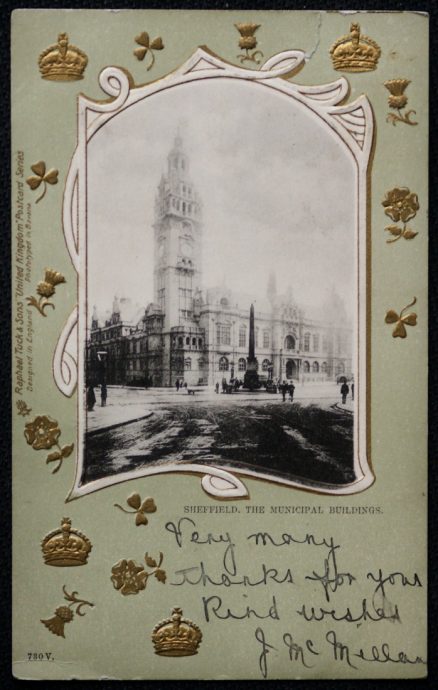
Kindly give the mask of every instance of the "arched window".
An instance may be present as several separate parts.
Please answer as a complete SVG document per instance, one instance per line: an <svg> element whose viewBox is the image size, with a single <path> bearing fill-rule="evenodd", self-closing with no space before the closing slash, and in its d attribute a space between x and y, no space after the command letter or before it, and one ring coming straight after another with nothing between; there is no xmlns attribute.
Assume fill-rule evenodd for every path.
<svg viewBox="0 0 438 690"><path fill-rule="evenodd" d="M264 371L268 371L270 365L270 361L268 359L264 359L262 363L262 370Z"/></svg>
<svg viewBox="0 0 438 690"><path fill-rule="evenodd" d="M179 347L183 347L183 338L181 337L178 338L178 343Z"/></svg>
<svg viewBox="0 0 438 690"><path fill-rule="evenodd" d="M319 349L319 336L318 334L314 334L313 337L313 349L314 351L318 351Z"/></svg>
<svg viewBox="0 0 438 690"><path fill-rule="evenodd" d="M309 373L310 369L310 366L308 361L305 361L303 364L303 369L304 373Z"/></svg>
<svg viewBox="0 0 438 690"><path fill-rule="evenodd" d="M263 333L263 347L265 348L269 348L270 344L270 335L269 330L264 330Z"/></svg>
<svg viewBox="0 0 438 690"><path fill-rule="evenodd" d="M186 206L185 202L182 202L182 211L184 214L186 210Z"/></svg>
<svg viewBox="0 0 438 690"><path fill-rule="evenodd" d="M219 359L219 371L228 371L229 365L229 363L227 357L223 356Z"/></svg>
<svg viewBox="0 0 438 690"><path fill-rule="evenodd" d="M327 373L327 362L323 362L321 366L321 372L323 373Z"/></svg>
<svg viewBox="0 0 438 690"><path fill-rule="evenodd" d="M192 362L191 358L186 358L185 361L185 369L186 371L190 371L191 370Z"/></svg>
<svg viewBox="0 0 438 690"><path fill-rule="evenodd" d="M198 345L200 349L202 346L202 338L199 338L198 341Z"/></svg>
<svg viewBox="0 0 438 690"><path fill-rule="evenodd" d="M188 337L186 337L186 345L190 345L190 338Z"/></svg>
<svg viewBox="0 0 438 690"><path fill-rule="evenodd" d="M239 329L239 347L245 347L246 343L246 326L242 324Z"/></svg>
<svg viewBox="0 0 438 690"><path fill-rule="evenodd" d="M195 347L196 347L196 338L192 338L192 346Z"/></svg>
<svg viewBox="0 0 438 690"><path fill-rule="evenodd" d="M313 373L319 373L319 366L318 362L314 361L312 365L312 369Z"/></svg>
<svg viewBox="0 0 438 690"><path fill-rule="evenodd" d="M305 352L309 352L310 348L310 332L309 334L308 332L304 334L304 350Z"/></svg>
<svg viewBox="0 0 438 690"><path fill-rule="evenodd" d="M291 335L287 335L285 339L284 344L285 349L290 350L294 350L295 348L295 338Z"/></svg>
<svg viewBox="0 0 438 690"><path fill-rule="evenodd" d="M244 358L240 358L238 361L238 370L242 372L246 371L246 361Z"/></svg>

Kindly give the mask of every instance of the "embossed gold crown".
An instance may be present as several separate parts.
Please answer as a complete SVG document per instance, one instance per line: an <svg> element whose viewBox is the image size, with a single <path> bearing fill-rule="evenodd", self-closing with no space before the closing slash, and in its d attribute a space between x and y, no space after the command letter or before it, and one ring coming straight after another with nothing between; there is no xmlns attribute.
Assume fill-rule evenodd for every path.
<svg viewBox="0 0 438 690"><path fill-rule="evenodd" d="M164 656L188 656L196 654L200 643L202 639L202 633L199 627L192 622L182 617L182 610L179 608L174 608L171 617L157 624L152 632L152 638L156 654Z"/></svg>
<svg viewBox="0 0 438 690"><path fill-rule="evenodd" d="M377 43L369 37L360 34L360 26L356 23L352 23L350 29L350 34L342 37L334 43L330 50L332 58L334 69L347 72L358 72L371 71L376 69L379 58L381 54L381 50Z"/></svg>
<svg viewBox="0 0 438 690"><path fill-rule="evenodd" d="M41 544L44 560L47 565L58 566L78 566L86 564L88 555L92 548L91 542L87 537L77 530L71 527L71 520L68 518L63 518L61 522L61 527L49 533L43 540Z"/></svg>
<svg viewBox="0 0 438 690"><path fill-rule="evenodd" d="M83 79L83 73L88 62L87 55L81 50L73 45L69 45L67 33L62 33L58 35L58 43L49 47L40 54L38 61L42 78L55 81L71 81Z"/></svg>

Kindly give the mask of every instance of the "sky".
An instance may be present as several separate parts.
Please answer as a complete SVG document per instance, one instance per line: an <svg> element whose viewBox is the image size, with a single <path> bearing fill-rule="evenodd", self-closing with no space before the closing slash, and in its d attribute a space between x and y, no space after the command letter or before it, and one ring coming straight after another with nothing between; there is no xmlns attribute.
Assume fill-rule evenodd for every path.
<svg viewBox="0 0 438 690"><path fill-rule="evenodd" d="M290 284L297 302L311 306L320 306L333 286L344 299L348 310L352 315L355 286L355 168L351 154L325 123L302 104L266 86L232 79L211 79L172 88L146 98L110 120L89 142L88 152L88 284L90 309L95 303L101 313L110 308L115 293L146 306L153 298L153 242L154 202L160 177L167 170L167 157L179 127L189 160L190 175L203 203L203 280L205 288L225 283L230 289L261 297L265 295L269 272L275 271L278 292L283 292Z"/></svg>

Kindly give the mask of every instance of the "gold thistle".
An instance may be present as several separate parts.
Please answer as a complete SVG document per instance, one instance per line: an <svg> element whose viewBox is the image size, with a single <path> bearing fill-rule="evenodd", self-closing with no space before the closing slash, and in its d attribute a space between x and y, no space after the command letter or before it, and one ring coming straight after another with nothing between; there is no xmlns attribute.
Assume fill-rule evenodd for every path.
<svg viewBox="0 0 438 690"><path fill-rule="evenodd" d="M52 269L45 269L45 275L44 280L38 283L36 290L40 297L38 298L31 296L26 298L29 305L34 307L44 316L46 316L44 309L48 306L51 306L54 310L55 306L49 299L55 294L55 287L58 285L66 282L64 276L59 272Z"/></svg>
<svg viewBox="0 0 438 690"><path fill-rule="evenodd" d="M41 619L41 621L49 631L58 636L65 638L64 630L65 624L70 622L74 619L74 614L72 607L77 604L75 612L78 616L82 616L86 615L81 610L83 606L87 606L94 607L94 604L85 600L78 599L77 596L78 592L75 591L70 594L66 591L65 585L63 586L64 600L72 602L66 606L61 606L56 609L53 617L49 619Z"/></svg>
<svg viewBox="0 0 438 690"><path fill-rule="evenodd" d="M147 32L144 31L139 35L135 37L135 41L140 47L135 49L133 53L139 61L143 60L148 53L150 57L150 61L146 71L148 71L152 68L155 62L154 50L163 50L164 45L161 37L157 37L151 40Z"/></svg>
<svg viewBox="0 0 438 690"><path fill-rule="evenodd" d="M124 512L130 514L136 514L135 522L136 526L145 525L149 524L145 513L152 513L156 511L156 506L153 498L147 498L143 501L138 493L133 493L128 498L126 502L134 510L127 510L117 503L113 505Z"/></svg>
<svg viewBox="0 0 438 690"><path fill-rule="evenodd" d="M69 566L81 566L87 563L88 556L92 548L90 540L78 530L71 527L71 521L68 517L61 520L61 527L49 533L43 540L41 544L44 561L47 565L62 567Z"/></svg>
<svg viewBox="0 0 438 690"><path fill-rule="evenodd" d="M191 621L182 617L182 609L177 607L172 610L172 616L162 621L156 625L152 632L152 639L156 655L171 657L189 656L197 654L199 646L202 640L202 633L199 627Z"/></svg>
<svg viewBox="0 0 438 690"><path fill-rule="evenodd" d="M360 33L360 25L356 23L352 23L350 29L350 34L342 37L335 42L330 50L334 69L339 71L352 72L362 72L375 70L381 54L381 50L377 43L372 39Z"/></svg>
<svg viewBox="0 0 438 690"><path fill-rule="evenodd" d="M26 423L25 428L24 435L28 444L35 450L50 449L55 446L59 449L49 454L46 459L46 464L57 461L59 461L56 467L52 470L52 474L56 473L60 468L64 459L70 456L73 451L74 443L61 447L58 442L61 431L56 420L51 419L48 415L34 417L35 419Z"/></svg>
<svg viewBox="0 0 438 690"><path fill-rule="evenodd" d="M404 92L411 81L407 79L392 79L383 83L390 93L388 99L388 103L390 107L399 111L397 114L393 113L389 113L386 118L387 122L391 122L395 126L397 122L402 122L411 125L417 125L418 123L411 120L410 117L411 113L416 114L416 111L412 109L404 113L401 112L403 108L407 105L408 99Z"/></svg>
<svg viewBox="0 0 438 690"><path fill-rule="evenodd" d="M46 163L43 161L39 161L32 165L31 169L34 174L35 175L27 177L26 182L32 190L38 189L42 183L43 185L43 192L38 198L35 203L37 203L45 196L47 188L47 184L54 185L58 183L58 177L59 171L55 168L46 171Z"/></svg>
<svg viewBox="0 0 438 690"><path fill-rule="evenodd" d="M16 401L17 413L21 416L27 416L32 410L32 409L28 407L24 400L18 400Z"/></svg>
<svg viewBox="0 0 438 690"><path fill-rule="evenodd" d="M166 572L160 568L163 560L163 554L160 552L158 563L146 553L145 558L146 565L154 570L147 572L143 565L138 565L135 561L124 559L120 561L113 566L111 580L115 589L119 591L124 595L135 594L145 589L149 577L154 575L157 580L164 584L166 580Z"/></svg>
<svg viewBox="0 0 438 690"><path fill-rule="evenodd" d="M83 51L69 43L68 35L65 33L58 34L58 43L49 47L40 54L38 61L40 72L43 79L54 81L70 81L81 80L88 61L88 57Z"/></svg>
<svg viewBox="0 0 438 690"><path fill-rule="evenodd" d="M257 45L257 40L254 34L261 25L250 23L239 23L234 25L238 31L241 37L238 44L241 49L246 52L237 56L241 63L242 64L247 61L255 62L256 64L260 64L260 58L263 57L263 53L259 49L251 53L249 51L254 50Z"/></svg>
<svg viewBox="0 0 438 690"><path fill-rule="evenodd" d="M392 239L387 239L387 243L392 243L398 240L402 237L407 240L413 239L418 233L407 227L407 222L414 218L420 207L417 194L413 193L407 188L394 188L386 193L384 200L381 202L385 210L385 214L391 218L396 223L403 222L403 227L396 225L391 225L384 228L388 232L392 235Z"/></svg>
<svg viewBox="0 0 438 690"><path fill-rule="evenodd" d="M417 325L417 314L413 312L406 314L403 313L417 302L416 297L414 297L413 301L409 304L398 314L393 310L388 310L385 317L385 323L390 324L395 324L392 334L394 338L398 337L402 338L406 338L407 334L405 325L413 326Z"/></svg>

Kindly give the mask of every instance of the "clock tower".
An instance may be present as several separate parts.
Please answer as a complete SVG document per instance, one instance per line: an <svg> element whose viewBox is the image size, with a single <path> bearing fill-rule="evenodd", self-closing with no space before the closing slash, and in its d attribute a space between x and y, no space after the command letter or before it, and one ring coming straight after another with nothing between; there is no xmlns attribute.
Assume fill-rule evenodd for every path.
<svg viewBox="0 0 438 690"><path fill-rule="evenodd" d="M167 157L167 171L159 182L155 203L154 238L154 302L159 306L163 316L163 337L165 352L163 366L163 385L172 385L175 378L186 378L183 363L191 360L186 350L191 350L195 343L198 349L202 336L198 324L199 317L194 311L194 298L201 288L202 237L201 208L200 200L189 175L189 161L184 149L181 136L177 134L172 148ZM166 360L170 363L167 371Z"/></svg>

